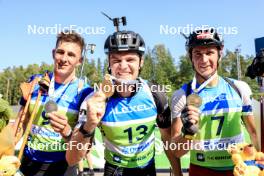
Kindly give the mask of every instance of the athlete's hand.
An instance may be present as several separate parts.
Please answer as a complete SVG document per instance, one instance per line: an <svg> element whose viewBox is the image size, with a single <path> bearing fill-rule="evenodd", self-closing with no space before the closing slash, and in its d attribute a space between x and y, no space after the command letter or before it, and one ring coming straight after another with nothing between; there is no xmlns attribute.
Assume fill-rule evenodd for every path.
<svg viewBox="0 0 264 176"><path fill-rule="evenodd" d="M187 107L182 111L181 117L183 125L183 131L187 134L193 135L198 132L198 124L200 117L200 112L198 108L194 106L190 105L189 106L185 106Z"/></svg>
<svg viewBox="0 0 264 176"><path fill-rule="evenodd" d="M100 89L97 93L96 91L93 96L89 99L88 98L87 105L87 118L86 122L84 126L84 129L89 132L92 132L97 126L100 122L103 116L104 116L106 105L106 98L107 98L105 94Z"/></svg>
<svg viewBox="0 0 264 176"><path fill-rule="evenodd" d="M50 123L55 132L61 133L60 134L64 137L68 137L71 132L71 128L69 124L68 123L67 117L64 115L59 114L59 112L58 111L54 111L50 113L45 114L47 115L48 118L49 116Z"/></svg>

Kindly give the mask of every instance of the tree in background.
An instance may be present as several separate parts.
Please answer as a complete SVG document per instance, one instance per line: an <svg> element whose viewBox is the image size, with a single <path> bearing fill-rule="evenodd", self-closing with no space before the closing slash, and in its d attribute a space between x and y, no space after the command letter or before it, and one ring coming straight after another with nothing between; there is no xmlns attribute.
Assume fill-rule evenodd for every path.
<svg viewBox="0 0 264 176"><path fill-rule="evenodd" d="M225 55L220 62L218 71L221 76L232 78L234 79L238 79L237 70L237 60L236 55L234 52L227 50ZM247 69L247 67L251 64L254 57L252 56L247 56L245 57L241 55L238 57L240 57L241 75L241 79L249 84L251 88L253 93L258 93L259 91L259 87L256 80L255 79L253 80L248 77L245 76Z"/></svg>
<svg viewBox="0 0 264 176"><path fill-rule="evenodd" d="M152 56L150 49L148 49L148 50L144 57L144 64L142 69L141 67L140 77L144 78L142 79L147 79L152 82L155 80L155 74L156 74L154 70L155 70L155 66Z"/></svg>
<svg viewBox="0 0 264 176"><path fill-rule="evenodd" d="M183 83L187 83L191 81L193 78L193 73L194 75L192 64L190 59L186 54L185 56L181 56L180 58L179 67L179 72L177 80L177 83L178 87L176 88L180 88L180 87Z"/></svg>

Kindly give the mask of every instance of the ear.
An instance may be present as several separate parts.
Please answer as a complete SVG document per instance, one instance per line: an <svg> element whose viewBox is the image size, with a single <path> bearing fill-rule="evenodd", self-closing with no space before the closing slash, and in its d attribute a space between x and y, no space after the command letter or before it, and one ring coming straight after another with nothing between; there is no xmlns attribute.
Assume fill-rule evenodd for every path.
<svg viewBox="0 0 264 176"><path fill-rule="evenodd" d="M55 55L56 49L53 49L52 51L52 55L53 59L55 59Z"/></svg>
<svg viewBox="0 0 264 176"><path fill-rule="evenodd" d="M220 62L223 56L223 48L222 46L219 52L219 60Z"/></svg>
<svg viewBox="0 0 264 176"><path fill-rule="evenodd" d="M110 60L110 54L109 53L107 57L108 63L108 65L107 70L110 75L111 73Z"/></svg>
<svg viewBox="0 0 264 176"><path fill-rule="evenodd" d="M139 67L142 68L144 64L144 57L142 56L140 60L140 62Z"/></svg>
<svg viewBox="0 0 264 176"><path fill-rule="evenodd" d="M111 68L109 67L108 66L107 70L110 75L111 73Z"/></svg>
<svg viewBox="0 0 264 176"><path fill-rule="evenodd" d="M77 65L77 66L81 65L84 61L83 57L82 56L79 60L78 64Z"/></svg>
<svg viewBox="0 0 264 176"><path fill-rule="evenodd" d="M222 59L223 55L223 50L220 50L220 59Z"/></svg>

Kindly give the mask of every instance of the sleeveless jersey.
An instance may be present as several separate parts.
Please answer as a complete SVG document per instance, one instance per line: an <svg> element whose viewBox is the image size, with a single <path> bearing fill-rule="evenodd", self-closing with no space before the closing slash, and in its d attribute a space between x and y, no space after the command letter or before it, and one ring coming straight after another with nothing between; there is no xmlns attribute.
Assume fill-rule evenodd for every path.
<svg viewBox="0 0 264 176"><path fill-rule="evenodd" d="M148 85L145 81L141 80L143 84L137 93L132 97L127 98L117 97L111 97L107 103L106 112L102 119L100 127L105 145L106 146L105 153L105 157L106 161L110 163L115 165L129 168L140 167L147 165L154 157L154 144L155 136L154 132L157 115L157 111L155 103L151 92Z"/></svg>

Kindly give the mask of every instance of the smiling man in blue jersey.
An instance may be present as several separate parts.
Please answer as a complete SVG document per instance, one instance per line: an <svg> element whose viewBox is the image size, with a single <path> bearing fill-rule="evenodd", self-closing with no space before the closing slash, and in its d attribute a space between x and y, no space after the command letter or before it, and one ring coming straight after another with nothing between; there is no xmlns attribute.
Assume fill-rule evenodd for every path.
<svg viewBox="0 0 264 176"><path fill-rule="evenodd" d="M72 129L77 123L79 110L81 103L84 99L92 90L87 85L83 85L80 79L75 76L76 67L82 63L82 55L85 45L84 39L80 35L73 31L69 31L65 32L62 32L57 36L56 47L53 51L54 69L54 73L47 73L44 75L34 75L30 78L29 82L38 77L42 78L46 76L46 80L51 80L47 92L43 91L40 100L37 110L36 116L32 126L27 145L25 148L20 170L27 176L35 176L39 175L50 176L63 176L69 168L65 156L65 147L63 147L70 137L72 133ZM29 110L23 123L24 131L33 108L36 102L38 92L41 88L39 84L37 84L34 89L30 103ZM57 105L56 110L47 113L47 104L52 103ZM20 102L22 106L19 113L21 115L25 107L26 101L23 97ZM75 167L71 167L72 170Z"/></svg>
<svg viewBox="0 0 264 176"><path fill-rule="evenodd" d="M183 144L193 142L193 148L190 148L190 165L189 176L233 176L233 163L230 155L227 151L228 145L235 143L244 143L243 128L244 124L250 136L252 142L257 149L259 149L252 110L251 97L250 99L251 92L250 88L245 82L219 76L217 71L222 54L224 44L221 37L213 27L206 29L195 31L187 37L186 48L192 63L193 68L195 73L192 82L185 84L173 94L172 101L173 137L177 144ZM180 157L189 151L188 149L179 148L175 152L178 157Z"/></svg>
<svg viewBox="0 0 264 176"><path fill-rule="evenodd" d="M105 52L108 56L109 66L108 70L111 75L116 78L115 85L122 87L120 92L116 87L114 95L107 99L104 93L100 90L92 95L87 97L81 107L82 111L88 112L80 115L81 121L80 127L74 134L71 141L79 142L83 144L91 143L91 139L94 133L96 126L100 128L105 146L105 159L104 176L110 176L114 175L123 176L155 176L156 172L154 159L155 153L155 136L154 132L156 123L160 129L162 140L166 141L170 140L171 127L170 111L166 94L164 92L152 91L153 87L147 81L140 78L139 74L144 62L143 56L145 51L145 44L143 38L138 34L132 31L118 31L109 36L105 42ZM78 151L76 147L72 150L67 151L66 158L70 165L76 164L86 152L84 151ZM175 169L178 164L179 160L170 156L170 152L166 150L167 156ZM176 168L174 174L180 173L180 168Z"/></svg>

